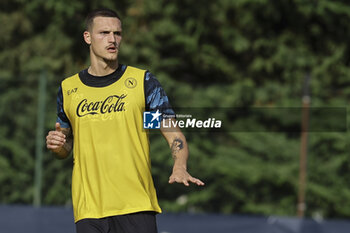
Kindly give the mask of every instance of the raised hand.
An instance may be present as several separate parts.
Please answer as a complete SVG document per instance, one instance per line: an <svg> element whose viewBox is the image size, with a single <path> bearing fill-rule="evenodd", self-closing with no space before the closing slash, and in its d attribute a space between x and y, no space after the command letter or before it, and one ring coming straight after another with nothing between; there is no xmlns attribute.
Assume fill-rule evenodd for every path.
<svg viewBox="0 0 350 233"><path fill-rule="evenodd" d="M46 138L46 142L47 148L53 151L54 152L61 148L64 144L66 141L66 136L62 131L60 124L60 123L57 122L55 125L55 131L49 131L49 132Z"/></svg>

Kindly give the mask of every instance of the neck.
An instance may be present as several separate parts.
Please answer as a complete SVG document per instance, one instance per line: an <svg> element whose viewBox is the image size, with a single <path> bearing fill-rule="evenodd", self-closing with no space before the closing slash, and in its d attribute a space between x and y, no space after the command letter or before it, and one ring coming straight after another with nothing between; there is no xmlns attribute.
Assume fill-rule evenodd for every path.
<svg viewBox="0 0 350 233"><path fill-rule="evenodd" d="M117 69L119 65L118 60L111 60L113 61L107 60L103 60L99 61L91 60L91 65L88 69L88 73L95 76L105 76L112 73Z"/></svg>

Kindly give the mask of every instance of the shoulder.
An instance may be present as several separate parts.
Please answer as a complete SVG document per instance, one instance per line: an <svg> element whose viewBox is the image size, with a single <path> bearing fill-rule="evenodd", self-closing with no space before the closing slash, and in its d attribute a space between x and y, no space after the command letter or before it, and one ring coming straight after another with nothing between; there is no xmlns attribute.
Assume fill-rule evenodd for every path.
<svg viewBox="0 0 350 233"><path fill-rule="evenodd" d="M64 87L73 83L77 81L78 79L79 81L79 73L76 73L76 74L69 76L65 78L61 81L61 88L65 88Z"/></svg>
<svg viewBox="0 0 350 233"><path fill-rule="evenodd" d="M62 80L62 84L64 82L68 82L73 80L79 77L79 73L81 72L77 73L73 75L67 77Z"/></svg>
<svg viewBox="0 0 350 233"><path fill-rule="evenodd" d="M126 66L126 71L125 69L124 75L128 78L136 78L137 82L139 82L145 84L146 79L147 75L149 72L148 70L135 67L131 66Z"/></svg>
<svg viewBox="0 0 350 233"><path fill-rule="evenodd" d="M128 75L137 76L141 78L144 78L145 74L145 73L149 72L145 69L143 69L132 66L127 65L125 69L125 70L124 74Z"/></svg>
<svg viewBox="0 0 350 233"><path fill-rule="evenodd" d="M151 89L158 87L161 87L161 85L156 76L149 71L146 71L145 76L144 74L144 79L145 87L149 87L147 88Z"/></svg>
<svg viewBox="0 0 350 233"><path fill-rule="evenodd" d="M147 70L145 69L140 68L128 65L126 65L126 69L130 70L143 72L147 72Z"/></svg>

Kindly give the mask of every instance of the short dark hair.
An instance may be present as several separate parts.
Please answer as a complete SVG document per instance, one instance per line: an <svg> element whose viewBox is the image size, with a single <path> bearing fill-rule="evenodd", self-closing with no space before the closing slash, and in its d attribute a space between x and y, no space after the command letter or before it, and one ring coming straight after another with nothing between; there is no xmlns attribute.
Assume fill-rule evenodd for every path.
<svg viewBox="0 0 350 233"><path fill-rule="evenodd" d="M121 19L116 11L110 10L111 9L102 8L101 9L97 9L92 11L87 15L85 23L86 25L86 30L90 30L92 26L94 18L99 16L104 17L109 17L118 18L121 22Z"/></svg>

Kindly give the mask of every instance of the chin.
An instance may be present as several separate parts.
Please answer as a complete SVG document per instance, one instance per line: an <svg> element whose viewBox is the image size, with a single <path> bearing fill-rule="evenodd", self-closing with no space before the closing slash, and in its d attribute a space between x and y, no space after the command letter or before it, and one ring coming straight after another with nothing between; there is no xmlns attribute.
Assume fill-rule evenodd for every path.
<svg viewBox="0 0 350 233"><path fill-rule="evenodd" d="M113 62L118 60L116 59L119 57L115 56L108 56L110 57L106 57L103 59L109 62Z"/></svg>

